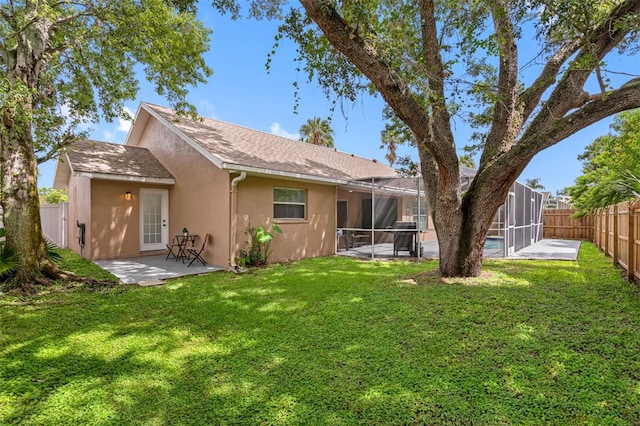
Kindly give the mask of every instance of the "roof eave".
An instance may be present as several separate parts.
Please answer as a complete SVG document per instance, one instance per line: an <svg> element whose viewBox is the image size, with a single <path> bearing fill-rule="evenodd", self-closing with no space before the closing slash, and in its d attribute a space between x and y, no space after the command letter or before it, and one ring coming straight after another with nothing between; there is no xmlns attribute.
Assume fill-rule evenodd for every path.
<svg viewBox="0 0 640 426"><path fill-rule="evenodd" d="M222 163L221 168L229 171L246 172L252 175L266 176L310 182L322 184L337 185L344 185L349 181L345 179L332 178L323 176L312 175L299 173L295 173L271 169L254 167L228 163Z"/></svg>
<svg viewBox="0 0 640 426"><path fill-rule="evenodd" d="M165 185L174 185L176 182L174 178L164 178L140 176L136 176L115 174L111 174L87 172L75 172L73 176L84 177L92 179L138 183Z"/></svg>

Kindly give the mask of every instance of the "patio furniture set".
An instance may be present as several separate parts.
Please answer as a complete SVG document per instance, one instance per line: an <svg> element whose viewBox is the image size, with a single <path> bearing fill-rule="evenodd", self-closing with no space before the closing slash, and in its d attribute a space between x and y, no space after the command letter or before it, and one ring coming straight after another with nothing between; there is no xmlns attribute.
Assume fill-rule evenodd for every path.
<svg viewBox="0 0 640 426"><path fill-rule="evenodd" d="M183 264L189 261L187 267L189 267L197 260L204 266L208 265L202 256L210 236L209 232L204 237L202 245L199 249L195 246L195 241L200 237L196 234L186 234L184 233L175 235L172 243L166 245L168 252L165 260L174 259L177 261L182 261Z"/></svg>

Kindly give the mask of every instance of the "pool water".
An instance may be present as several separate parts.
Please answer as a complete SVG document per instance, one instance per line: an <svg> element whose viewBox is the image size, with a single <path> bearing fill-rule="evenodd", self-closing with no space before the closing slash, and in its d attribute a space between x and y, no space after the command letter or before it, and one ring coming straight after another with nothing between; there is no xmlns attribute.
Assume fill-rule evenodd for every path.
<svg viewBox="0 0 640 426"><path fill-rule="evenodd" d="M503 238L501 237L487 237L484 247L486 249L496 250L500 250L503 249L504 245Z"/></svg>

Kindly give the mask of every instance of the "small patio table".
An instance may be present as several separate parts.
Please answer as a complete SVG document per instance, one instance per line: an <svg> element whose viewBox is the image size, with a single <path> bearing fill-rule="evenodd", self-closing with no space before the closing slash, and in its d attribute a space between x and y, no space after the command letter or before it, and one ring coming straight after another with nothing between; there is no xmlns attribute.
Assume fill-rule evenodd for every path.
<svg viewBox="0 0 640 426"><path fill-rule="evenodd" d="M192 249L195 245L195 241L199 236L196 234L177 234L174 236L177 243L178 252L176 256L176 260L182 260L183 264L187 260L189 260L189 253L185 250L188 242L191 242Z"/></svg>

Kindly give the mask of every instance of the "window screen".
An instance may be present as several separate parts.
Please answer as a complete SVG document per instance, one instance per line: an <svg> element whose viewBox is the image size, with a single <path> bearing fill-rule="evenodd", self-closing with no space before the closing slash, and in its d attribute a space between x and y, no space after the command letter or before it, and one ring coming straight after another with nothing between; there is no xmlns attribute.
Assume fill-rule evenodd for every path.
<svg viewBox="0 0 640 426"><path fill-rule="evenodd" d="M293 188L274 188L274 219L304 219L306 216L306 190Z"/></svg>

